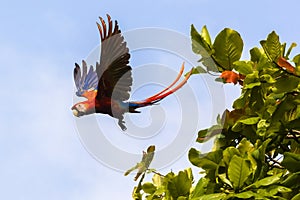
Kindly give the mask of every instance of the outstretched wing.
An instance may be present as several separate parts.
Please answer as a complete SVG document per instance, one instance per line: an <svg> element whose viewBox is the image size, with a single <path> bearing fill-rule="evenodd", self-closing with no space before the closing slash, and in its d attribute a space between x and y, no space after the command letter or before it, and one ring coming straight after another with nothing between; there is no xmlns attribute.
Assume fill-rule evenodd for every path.
<svg viewBox="0 0 300 200"><path fill-rule="evenodd" d="M99 79L98 88L98 92L96 98L100 100L106 97L118 100L124 101L129 99L131 89L132 81L131 67L129 66L129 62L130 54L120 30L117 21L115 21L114 26L109 15L107 15L108 21L108 27L104 20L100 17L101 24L97 23L98 28L100 33L101 41L101 48L100 63L96 62L96 71Z"/></svg>
<svg viewBox="0 0 300 200"><path fill-rule="evenodd" d="M92 90L93 91L97 90L98 82L98 77L96 71L95 71L93 66L90 66L89 71L87 71L87 65L85 61L83 59L82 61L82 70L81 72L80 66L76 63L75 62L74 75L74 80L77 90L76 95L80 97L85 97L89 99L89 94Z"/></svg>

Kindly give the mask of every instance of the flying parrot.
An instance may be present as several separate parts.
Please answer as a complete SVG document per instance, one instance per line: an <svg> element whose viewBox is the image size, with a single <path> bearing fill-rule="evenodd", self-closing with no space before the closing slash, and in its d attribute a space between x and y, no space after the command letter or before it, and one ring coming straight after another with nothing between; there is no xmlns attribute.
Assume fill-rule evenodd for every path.
<svg viewBox="0 0 300 200"><path fill-rule="evenodd" d="M75 117L79 117L95 113L107 114L118 120L118 124L123 131L126 130L124 119L124 113L140 113L137 109L155 104L182 87L187 81L191 75L192 71L187 74L182 82L172 89L171 89L179 80L184 70L184 62L176 79L171 85L160 92L150 97L140 101L129 101L130 94L132 83L132 78L131 67L129 64L130 55L129 50L116 20L113 24L110 16L107 14L108 24L100 17L99 18L101 23L96 22L100 33L101 43L100 63L96 62L96 69L92 65L88 68L86 63L83 59L81 68L77 63L75 63L74 74L74 80L76 88L77 88L76 95L80 97L85 97L87 100L77 103L71 108Z"/></svg>

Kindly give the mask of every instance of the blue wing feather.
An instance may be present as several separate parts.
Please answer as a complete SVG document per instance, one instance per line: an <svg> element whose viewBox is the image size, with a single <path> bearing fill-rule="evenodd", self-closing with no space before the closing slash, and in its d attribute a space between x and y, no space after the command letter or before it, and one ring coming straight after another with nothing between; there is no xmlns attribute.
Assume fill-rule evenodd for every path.
<svg viewBox="0 0 300 200"><path fill-rule="evenodd" d="M93 87L93 88L97 89L98 83L98 78L97 74L94 70L93 66L90 66L90 68L88 74L87 74L84 88L87 89L89 89Z"/></svg>
<svg viewBox="0 0 300 200"><path fill-rule="evenodd" d="M84 85L86 80L87 71L87 67L86 62L83 61L82 64L82 75L80 83L80 85Z"/></svg>
<svg viewBox="0 0 300 200"><path fill-rule="evenodd" d="M88 72L87 71L87 65L85 61L83 59L82 64L82 72L80 66L76 63L75 62L74 75L74 80L77 90L76 95L80 97L82 97L85 92L91 89L96 90L97 90L98 84L98 77L96 71L95 71L93 66L91 65Z"/></svg>

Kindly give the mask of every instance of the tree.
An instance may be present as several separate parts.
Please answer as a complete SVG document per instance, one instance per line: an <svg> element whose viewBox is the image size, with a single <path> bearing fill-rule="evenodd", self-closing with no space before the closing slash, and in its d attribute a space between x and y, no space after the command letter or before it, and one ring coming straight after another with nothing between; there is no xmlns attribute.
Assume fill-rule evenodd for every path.
<svg viewBox="0 0 300 200"><path fill-rule="evenodd" d="M197 142L202 143L214 137L215 139L213 150L207 154L203 154L195 148L190 149L188 155L190 162L204 171L204 176L198 180L194 180L191 169L188 168L176 174L172 172L163 175L148 169L149 172L154 172L152 182L143 182L147 169L144 173L133 193L133 199L150 199L181 200L190 199L194 200L249 199L289 199L296 200L300 199L300 77L300 53L291 59L289 58L291 50L297 45L293 42L286 51L286 43L281 43L277 34L273 31L268 35L266 40L260 41L261 48L255 47L250 50L250 60L240 60L243 48L243 41L239 33L234 30L226 28L220 32L212 42L205 25L199 33L192 24L191 35L193 52L201 56L200 62L204 68L200 66L193 69L193 74L217 72L221 74L220 77L224 84L228 83L239 84L241 89L241 96L233 102L232 110L225 110L222 116L218 116L217 123L211 127L198 132Z"/></svg>

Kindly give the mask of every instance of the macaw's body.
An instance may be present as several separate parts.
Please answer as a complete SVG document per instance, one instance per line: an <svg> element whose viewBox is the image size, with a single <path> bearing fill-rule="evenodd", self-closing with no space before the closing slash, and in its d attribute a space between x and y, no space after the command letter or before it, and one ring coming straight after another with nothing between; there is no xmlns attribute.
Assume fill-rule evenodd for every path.
<svg viewBox="0 0 300 200"><path fill-rule="evenodd" d="M104 20L100 17L101 25L97 23L101 39L101 48L100 63L96 62L96 69L92 66L88 69L86 62L82 60L82 70L77 63L75 63L74 74L74 79L77 90L76 95L80 97L84 97L88 100L77 103L72 107L73 114L78 117L89 114L98 113L107 114L119 120L117 121L122 130L126 130L123 114L127 112L132 113L140 113L136 109L154 104L169 95L173 93L184 85L191 74L191 72L186 76L182 82L172 89L171 88L179 81L184 69L184 65L182 65L180 72L174 82L168 87L162 91L142 101L128 101L130 95L132 80L131 68L129 65L130 54L120 30L119 29L117 21L115 21L114 26L109 15L107 15L108 21L108 27Z"/></svg>

